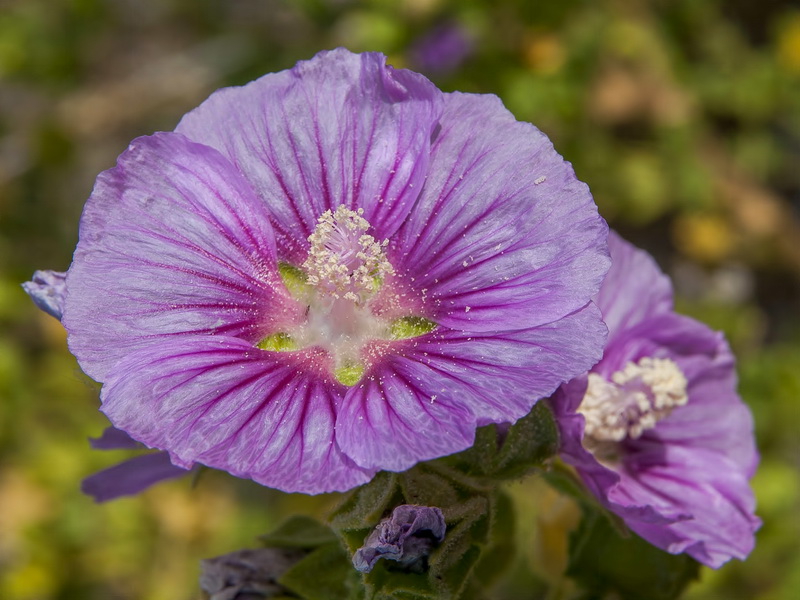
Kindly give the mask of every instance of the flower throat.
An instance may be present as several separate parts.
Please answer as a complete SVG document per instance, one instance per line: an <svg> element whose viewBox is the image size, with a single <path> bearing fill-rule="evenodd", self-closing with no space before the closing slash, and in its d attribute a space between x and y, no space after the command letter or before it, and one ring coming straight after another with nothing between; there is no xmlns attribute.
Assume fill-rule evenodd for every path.
<svg viewBox="0 0 800 600"><path fill-rule="evenodd" d="M308 306L306 322L291 333L272 334L257 345L262 349L279 351L294 350L311 346L323 347L332 357L334 362L334 377L345 385L353 385L362 377L365 367L361 351L370 340L389 340L415 336L431 331L436 324L420 317L407 317L390 322L373 315L368 303L376 294L387 276L395 273L384 252L388 241L379 242L366 232L370 224L362 217L363 209L354 211L340 205L335 211L326 210L320 217L313 233L309 236L310 248L306 259L300 268L282 264L280 273L291 294ZM403 327L410 322L413 327Z"/></svg>

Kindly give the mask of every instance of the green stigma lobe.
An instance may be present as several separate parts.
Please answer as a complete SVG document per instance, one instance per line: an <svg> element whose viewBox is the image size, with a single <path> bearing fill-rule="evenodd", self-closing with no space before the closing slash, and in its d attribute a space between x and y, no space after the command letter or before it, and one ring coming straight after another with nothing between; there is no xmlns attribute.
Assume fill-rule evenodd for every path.
<svg viewBox="0 0 800 600"><path fill-rule="evenodd" d="M257 347L264 350L280 352L283 351L293 351L299 349L296 343L287 333L276 333L265 338L257 344Z"/></svg>
<svg viewBox="0 0 800 600"><path fill-rule="evenodd" d="M403 317L392 322L390 328L391 339L396 340L411 338L423 335L435 329L436 323L422 317L416 316Z"/></svg>
<svg viewBox="0 0 800 600"><path fill-rule="evenodd" d="M307 282L307 276L304 270L281 261L278 266L278 270L284 284L292 297L299 299L304 298L309 294L311 287Z"/></svg>
<svg viewBox="0 0 800 600"><path fill-rule="evenodd" d="M361 378L364 372L364 366L360 364L350 364L335 370L334 376L337 380L344 385L349 386L355 385Z"/></svg>

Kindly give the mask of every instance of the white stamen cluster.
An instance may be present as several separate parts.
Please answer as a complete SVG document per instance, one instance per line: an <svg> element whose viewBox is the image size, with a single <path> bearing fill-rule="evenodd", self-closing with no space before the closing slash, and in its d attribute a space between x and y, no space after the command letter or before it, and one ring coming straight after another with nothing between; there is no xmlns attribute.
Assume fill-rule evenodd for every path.
<svg viewBox="0 0 800 600"><path fill-rule="evenodd" d="M383 253L388 240L379 243L372 236L365 233L370 224L362 217L363 209L351 210L342 205L333 213L329 210L322 214L315 230L308 238L311 244L308 256L302 267L307 272L307 282L328 294L334 299L343 298L362 305L377 289L382 278L395 272Z"/></svg>
<svg viewBox="0 0 800 600"><path fill-rule="evenodd" d="M615 372L609 381L594 372L588 375L588 387L578 411L585 416L585 435L597 442L619 442L627 438L636 439L671 413L673 409L687 403L687 381L677 364L671 360L644 357L636 363L630 362L620 371Z"/></svg>

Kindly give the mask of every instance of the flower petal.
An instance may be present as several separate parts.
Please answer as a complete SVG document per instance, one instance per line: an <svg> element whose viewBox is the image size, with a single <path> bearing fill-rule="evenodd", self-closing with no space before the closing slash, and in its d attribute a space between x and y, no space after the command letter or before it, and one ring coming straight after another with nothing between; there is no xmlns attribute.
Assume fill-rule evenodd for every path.
<svg viewBox="0 0 800 600"><path fill-rule="evenodd" d="M463 450L473 444L475 427L491 423L514 421L528 413L536 401L551 394L562 381L586 371L600 356L590 349L601 347L606 332L595 306L590 304L582 310L547 326L501 334L462 332L440 328L426 335L391 344L391 350L378 358L362 381L348 392L337 422L337 441L344 452L363 467L401 471L418 462Z"/></svg>
<svg viewBox="0 0 800 600"><path fill-rule="evenodd" d="M63 314L66 292L66 273L49 270L36 270L31 281L22 284L25 291L31 298L39 309L60 320Z"/></svg>
<svg viewBox="0 0 800 600"><path fill-rule="evenodd" d="M99 438L90 438L89 441L92 448L99 450L128 449L134 449L142 447L137 441L132 438L125 432L114 427L107 427L103 432Z"/></svg>
<svg viewBox="0 0 800 600"><path fill-rule="evenodd" d="M607 348L604 359L592 369L608 379L629 362L635 362L644 357L667 358L674 361L687 379L688 404L675 410L654 429L644 433L645 438L659 439L668 444L672 443L717 450L734 460L748 476L752 476L758 463L758 455L753 434L753 420L750 411L736 393L736 378L734 358L722 334L691 318L668 312L641 321L633 327L617 332Z"/></svg>
<svg viewBox="0 0 800 600"><path fill-rule="evenodd" d="M183 118L175 131L216 148L232 160L251 182L271 210L282 258L299 265L305 258L308 247L307 240L323 211L344 205L352 209L360 207L380 238L388 237L397 229L413 205L427 173L430 139L441 110L441 93L422 75L385 66L385 56L376 53L354 54L342 49L321 53L287 71L267 75L245 86L220 90Z"/></svg>
<svg viewBox="0 0 800 600"><path fill-rule="evenodd" d="M744 559L754 547L754 533L762 523L754 515L755 501L746 476L732 460L718 452L700 447L658 444L656 451L650 452L646 450L626 457L626 466L620 485L609 494L609 500L621 506L621 514L631 528L649 541L673 553L686 552L704 564L717 568L732 558ZM679 510L693 517L679 520L664 528L630 519L625 513L625 507L632 504L641 506L649 505L659 512Z"/></svg>
<svg viewBox="0 0 800 600"><path fill-rule="evenodd" d="M156 452L135 457L94 474L83 480L81 488L84 493L93 497L96 502L103 502L124 496L135 495L154 484L166 480L186 475L189 470L171 464L169 456L166 452Z"/></svg>
<svg viewBox="0 0 800 600"><path fill-rule="evenodd" d="M673 304L673 293L670 280L660 269L650 254L634 246L622 238L614 231L610 231L608 240L612 263L596 300L609 330L609 343L620 332L630 328L646 319L671 312Z"/></svg>
<svg viewBox="0 0 800 600"><path fill-rule="evenodd" d="M119 159L116 167L100 175L82 216L79 242L67 278L68 294L63 322L69 333L70 347L86 373L103 382L110 368L130 350L180 334L214 332L239 336L254 343L300 315L300 307L290 298L277 273L275 244L266 207L257 199L247 181L217 151L188 141L178 134L164 133L135 140Z"/></svg>
<svg viewBox="0 0 800 600"><path fill-rule="evenodd" d="M746 474L730 457L714 448L706 448L701 437L693 444L666 444L646 434L640 439L625 444L624 462L621 467L613 470L601 464L583 446L583 416L573 411L583 394L580 382L574 381L560 389L551 402L561 434L561 456L576 468L593 494L614 512L623 518L628 526L651 543L672 553L686 552L702 563L716 568L731 558L744 558L753 547L753 533L761 522L753 515L754 502Z"/></svg>
<svg viewBox="0 0 800 600"><path fill-rule="evenodd" d="M149 446L167 450L176 464L188 466L196 462L288 492L317 493L346 490L369 480L373 472L362 469L341 453L333 438L340 385L325 381L309 352L281 353L262 351L239 339L222 336L191 336L162 341L157 347L135 351L117 365L101 391L102 409L114 425Z"/></svg>
<svg viewBox="0 0 800 600"><path fill-rule="evenodd" d="M577 180L571 167L556 153L547 137L530 124L517 122L496 97L454 93L447 95L440 129L431 150L431 169L418 203L388 247L389 258L401 278L425 298L430 311L425 316L446 327L474 331L499 331L528 328L556 320L584 306L597 291L609 265L606 243L608 227L600 217L586 185Z"/></svg>
<svg viewBox="0 0 800 600"><path fill-rule="evenodd" d="M755 472L759 459L755 443L753 418L749 409L736 392L737 382L734 358L723 335L688 317L670 313L653 322L653 330L649 337L660 346L667 349L688 380L688 403L676 410L653 430L644 435L657 438L666 444L715 450L733 460L749 479Z"/></svg>

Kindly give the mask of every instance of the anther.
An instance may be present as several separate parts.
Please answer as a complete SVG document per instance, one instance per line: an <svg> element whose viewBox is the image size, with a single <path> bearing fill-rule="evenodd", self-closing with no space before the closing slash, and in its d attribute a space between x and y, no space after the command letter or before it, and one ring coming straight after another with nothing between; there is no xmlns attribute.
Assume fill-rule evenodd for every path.
<svg viewBox="0 0 800 600"><path fill-rule="evenodd" d="M596 442L619 442L627 438L637 439L646 431L671 414L672 410L687 403L687 381L677 364L671 360L646 357L636 363L630 362L621 370L614 373L609 381L595 373L589 373L587 390L578 410L585 417L585 436Z"/></svg>
<svg viewBox="0 0 800 600"><path fill-rule="evenodd" d="M333 299L346 299L361 305L376 292L383 278L394 272L384 253L384 249L388 242L379 243L370 235L365 233L369 228L369 223L362 217L363 209L356 211L351 210L342 205L333 213L329 210L322 214L314 231L308 238L311 245L307 258L302 267L308 275L307 282L327 294Z"/></svg>

